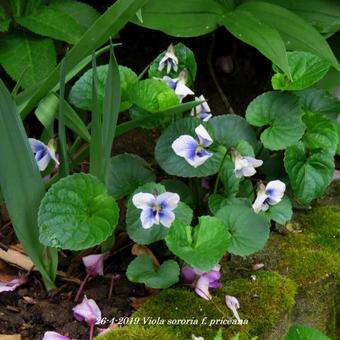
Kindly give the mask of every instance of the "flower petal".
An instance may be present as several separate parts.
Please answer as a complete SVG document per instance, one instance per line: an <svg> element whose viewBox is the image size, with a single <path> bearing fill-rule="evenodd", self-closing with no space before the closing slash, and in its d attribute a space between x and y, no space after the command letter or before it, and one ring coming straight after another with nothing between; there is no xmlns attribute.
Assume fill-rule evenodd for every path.
<svg viewBox="0 0 340 340"><path fill-rule="evenodd" d="M152 227L155 224L159 224L159 222L157 223L154 212L152 208L147 208L142 211L140 217L141 222L144 229L148 229Z"/></svg>
<svg viewBox="0 0 340 340"><path fill-rule="evenodd" d="M206 162L209 158L213 156L213 153L211 153L205 150L202 150L200 154L200 156L196 155L195 155L194 159L186 159L187 162L192 166L196 168Z"/></svg>
<svg viewBox="0 0 340 340"><path fill-rule="evenodd" d="M135 194L132 199L132 201L136 208L141 209L147 209L151 206L156 202L156 200L155 196L149 193L145 193L141 192L136 194Z"/></svg>
<svg viewBox="0 0 340 340"><path fill-rule="evenodd" d="M32 138L28 138L29 143L33 152L36 153L42 150L47 150L47 145L46 145L42 142L36 139Z"/></svg>
<svg viewBox="0 0 340 340"><path fill-rule="evenodd" d="M93 277L99 275L99 276L103 276L104 275L103 271L104 265L104 260L105 254L95 254L93 255L89 255L85 257L82 257L82 260L88 274Z"/></svg>
<svg viewBox="0 0 340 340"><path fill-rule="evenodd" d="M270 181L267 185L265 191L268 196L268 200L269 204L275 204L279 203L284 195L284 194L286 187L285 183L279 180L273 180L275 181Z"/></svg>
<svg viewBox="0 0 340 340"><path fill-rule="evenodd" d="M173 150L178 156L183 157L187 159L193 159L195 155L198 144L197 142L192 136L188 135L183 135L179 137L172 143L172 148Z"/></svg>
<svg viewBox="0 0 340 340"><path fill-rule="evenodd" d="M253 176L256 172L255 168L251 166L247 167L245 167L241 170L244 177L249 177Z"/></svg>
<svg viewBox="0 0 340 340"><path fill-rule="evenodd" d="M85 321L89 325L93 325L98 322L102 315L100 310L98 306L94 300L93 299L89 299L85 296L81 304L76 305L73 309L74 317L79 321Z"/></svg>
<svg viewBox="0 0 340 340"><path fill-rule="evenodd" d="M254 202L252 206L255 212L255 213L259 213L260 211L264 211L268 210L268 205L269 204L265 203L268 197L268 195L262 190L260 190L257 194L256 200Z"/></svg>
<svg viewBox="0 0 340 340"><path fill-rule="evenodd" d="M184 282L188 283L192 283L195 279L196 277L196 273L194 269L187 265L184 265L182 268L181 272L182 276Z"/></svg>
<svg viewBox="0 0 340 340"><path fill-rule="evenodd" d="M247 160L249 164L250 165L254 167L254 168L262 166L263 162L262 160L257 159L253 157L247 156L242 157Z"/></svg>
<svg viewBox="0 0 340 340"><path fill-rule="evenodd" d="M66 336L64 336L56 332L52 331L49 331L45 332L43 337L42 340L70 340L70 338Z"/></svg>
<svg viewBox="0 0 340 340"><path fill-rule="evenodd" d="M164 226L168 228L169 228L175 219L175 214L169 209L162 209L159 213L159 222Z"/></svg>
<svg viewBox="0 0 340 340"><path fill-rule="evenodd" d="M185 85L184 81L179 80L175 89L175 93L179 98L181 100L187 96L188 95L194 95L194 93L190 88Z"/></svg>
<svg viewBox="0 0 340 340"><path fill-rule="evenodd" d="M177 206L180 200L180 198L178 194L169 192L167 192L160 194L156 199L156 204L166 209L174 210Z"/></svg>
<svg viewBox="0 0 340 340"><path fill-rule="evenodd" d="M202 275L197 281L195 289L195 292L201 297L207 300L211 300L212 298L209 291L209 279L206 277Z"/></svg>
<svg viewBox="0 0 340 340"><path fill-rule="evenodd" d="M211 137L207 131L204 127L203 125L200 125L196 127L195 132L199 140L200 144L204 145L205 147L210 146L213 142L212 138Z"/></svg>
<svg viewBox="0 0 340 340"><path fill-rule="evenodd" d="M47 167L51 159L49 152L46 152L43 156L43 157L38 160L36 159L38 167L40 171L44 171ZM38 155L37 153L36 155Z"/></svg>

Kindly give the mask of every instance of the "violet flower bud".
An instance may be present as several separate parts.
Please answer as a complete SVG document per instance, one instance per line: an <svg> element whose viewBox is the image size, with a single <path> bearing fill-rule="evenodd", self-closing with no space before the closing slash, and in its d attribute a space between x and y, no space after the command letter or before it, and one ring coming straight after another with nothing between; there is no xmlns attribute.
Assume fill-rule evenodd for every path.
<svg viewBox="0 0 340 340"><path fill-rule="evenodd" d="M86 270L87 274L91 277L99 276L103 276L104 275L103 271L105 254L96 254L94 255L90 255L82 258L83 263L86 268Z"/></svg>

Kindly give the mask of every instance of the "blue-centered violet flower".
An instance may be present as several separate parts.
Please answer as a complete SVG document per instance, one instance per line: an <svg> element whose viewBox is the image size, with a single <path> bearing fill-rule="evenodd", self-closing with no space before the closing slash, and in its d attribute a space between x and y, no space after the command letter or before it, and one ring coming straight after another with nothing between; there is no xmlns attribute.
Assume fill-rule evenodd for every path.
<svg viewBox="0 0 340 340"><path fill-rule="evenodd" d="M250 177L254 175L256 172L255 168L260 167L263 163L263 161L249 156L241 156L239 152L233 149L232 154L232 155L234 163L234 173L236 178L246 177Z"/></svg>
<svg viewBox="0 0 340 340"><path fill-rule="evenodd" d="M206 122L212 117L211 110L208 104L203 95L198 96L200 97L195 97L195 100L198 101L203 101L203 102L195 107L191 110L191 116L197 117L198 118L205 122Z"/></svg>
<svg viewBox="0 0 340 340"><path fill-rule="evenodd" d="M62 334L52 331L48 331L46 332L45 332L43 337L42 340L72 340L69 337L61 335Z"/></svg>
<svg viewBox="0 0 340 340"><path fill-rule="evenodd" d="M185 68L184 70L180 72L178 78L171 78L167 76L163 76L162 80L166 82L169 87L175 91L175 93L181 102L186 96L190 95L194 95L194 92L188 87L186 85L187 70Z"/></svg>
<svg viewBox="0 0 340 340"><path fill-rule="evenodd" d="M270 205L276 205L281 201L285 191L286 187L285 183L279 180L270 181L265 187L261 182L258 190L256 199L252 206L255 212L258 213L261 211L267 211Z"/></svg>
<svg viewBox="0 0 340 340"><path fill-rule="evenodd" d="M51 160L55 160L53 161L58 165L59 165L59 161L56 157L54 145L54 141L52 140L49 141L48 145L46 145L42 142L38 140L33 138L28 138L29 142L39 169L40 171L44 171L47 167Z"/></svg>
<svg viewBox="0 0 340 340"><path fill-rule="evenodd" d="M183 135L176 139L172 144L172 148L175 153L179 156L184 158L190 165L196 168L201 165L211 157L213 153L207 151L206 148L210 146L213 142L213 141L206 129L200 124L195 130L197 137L196 139L189 135Z"/></svg>
<svg viewBox="0 0 340 340"><path fill-rule="evenodd" d="M178 59L175 54L174 46L171 43L170 45L165 53L164 57L160 60L158 70L161 71L166 67L166 73L169 74L172 68L175 71L173 72L177 72L178 68Z"/></svg>
<svg viewBox="0 0 340 340"><path fill-rule="evenodd" d="M220 268L222 267L219 265L215 265L210 272L203 272L195 268L186 265L183 266L181 271L182 277L184 282L192 284L193 287L197 295L207 300L211 300L212 298L211 293L210 295L209 289L214 289L221 288L222 284L218 281L221 277Z"/></svg>
<svg viewBox="0 0 340 340"><path fill-rule="evenodd" d="M175 193L167 192L157 195L158 194L145 193L141 192L133 195L132 201L135 207L142 210L140 217L141 222L144 229L148 229L155 225L159 225L160 224L168 228L170 227L172 223L175 219L175 215L173 211L177 206L180 200L179 195Z"/></svg>

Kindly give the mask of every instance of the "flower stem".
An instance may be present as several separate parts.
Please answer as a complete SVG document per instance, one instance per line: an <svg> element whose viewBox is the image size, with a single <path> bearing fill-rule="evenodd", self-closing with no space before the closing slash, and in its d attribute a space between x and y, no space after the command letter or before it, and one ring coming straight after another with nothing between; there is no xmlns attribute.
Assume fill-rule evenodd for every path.
<svg viewBox="0 0 340 340"><path fill-rule="evenodd" d="M90 274L87 274L81 284L78 290L74 301L77 302L79 299L81 292L82 292L85 285L85 284L90 276Z"/></svg>
<svg viewBox="0 0 340 340"><path fill-rule="evenodd" d="M216 194L217 192L219 182L221 174L222 169L226 158L228 154L229 150L227 149L225 153L219 169L217 177L215 182L214 189L213 193Z"/></svg>
<svg viewBox="0 0 340 340"><path fill-rule="evenodd" d="M90 325L90 327L89 340L92 340L93 339L94 327L94 323L93 321Z"/></svg>

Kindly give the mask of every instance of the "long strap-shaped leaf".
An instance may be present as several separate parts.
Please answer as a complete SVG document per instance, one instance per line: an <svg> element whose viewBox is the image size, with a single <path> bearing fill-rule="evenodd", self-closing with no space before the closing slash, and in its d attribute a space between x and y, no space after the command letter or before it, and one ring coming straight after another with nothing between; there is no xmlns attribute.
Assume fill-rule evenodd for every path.
<svg viewBox="0 0 340 340"><path fill-rule="evenodd" d="M115 36L126 24L139 8L146 4L148 0L118 0L102 15L94 23L86 32L80 40L70 51L68 55L68 69L70 70L80 62L85 57L90 54L94 50L104 44L111 36ZM23 119L32 109L59 81L59 73L60 63L51 74L34 92L25 106L22 107L20 113Z"/></svg>
<svg viewBox="0 0 340 340"><path fill-rule="evenodd" d="M38 236L37 216L39 204L44 194L44 185L34 158L21 120L18 114L15 104L3 82L0 79L0 153L1 157L0 168L0 183L1 189L14 229L19 240L37 268L41 272L46 288L53 288L57 265L57 253L56 249L44 247L39 241Z"/></svg>
<svg viewBox="0 0 340 340"><path fill-rule="evenodd" d="M107 78L105 86L105 91L103 109L102 134L103 142L103 165L105 180L106 181L108 170L108 166L111 155L112 144L114 139L120 107L121 97L120 75L118 65L113 50L113 46L111 46L110 51L110 56L109 69Z"/></svg>

